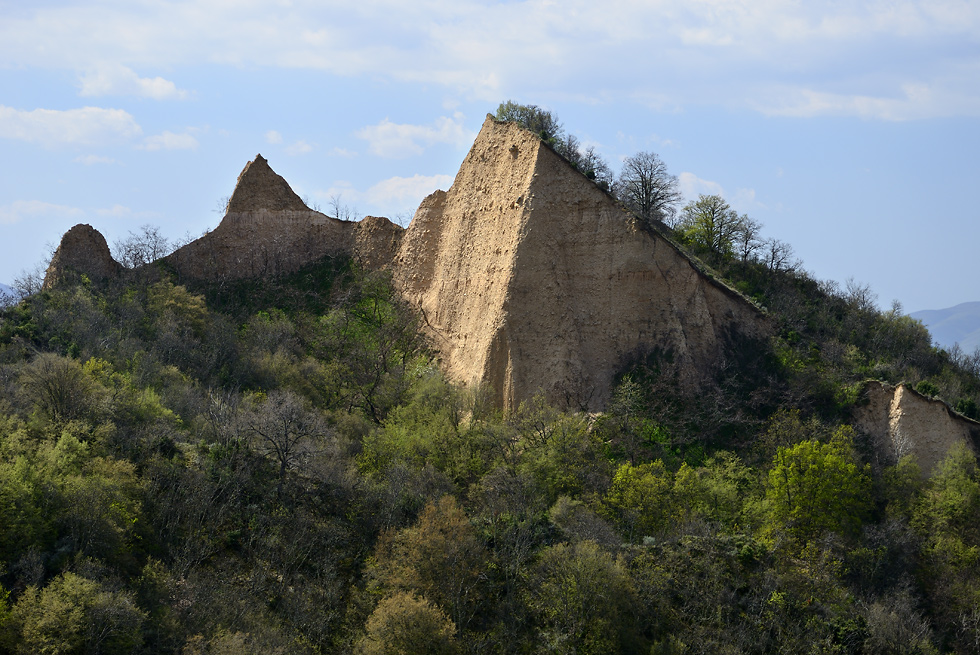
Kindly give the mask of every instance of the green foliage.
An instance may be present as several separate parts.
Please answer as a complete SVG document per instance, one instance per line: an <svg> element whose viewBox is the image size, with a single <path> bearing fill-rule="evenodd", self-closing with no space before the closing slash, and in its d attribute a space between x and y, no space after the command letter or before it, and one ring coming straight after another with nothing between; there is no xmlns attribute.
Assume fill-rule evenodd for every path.
<svg viewBox="0 0 980 655"><path fill-rule="evenodd" d="M747 217L738 215L719 195L702 195L698 199L685 206L676 229L685 241L723 257L730 257L734 255L734 248L740 232L747 224Z"/></svg>
<svg viewBox="0 0 980 655"><path fill-rule="evenodd" d="M853 438L850 429L841 428L834 434L830 443L823 443L813 440L803 441L792 446L779 447L768 475L766 487L766 497L770 512L767 530L772 539L783 532L798 544L804 544L828 531L847 536L855 536L868 513L871 484L869 468L860 466L853 451Z"/></svg>
<svg viewBox="0 0 980 655"><path fill-rule="evenodd" d="M928 480L910 458L872 474L863 461L874 461L845 426L866 378L906 381L975 415L980 385L968 356L935 350L925 329L895 308L881 312L867 288L817 283L805 273L764 261L743 233L722 253L687 244L767 309L779 335L768 342L722 334L718 375L693 387L670 352L639 353L620 376L607 412L596 416L560 410L538 396L510 413L492 408L486 391L457 389L438 374L418 334L416 316L397 297L387 276L358 272L348 261L325 260L290 277L191 287L158 268L128 282L63 285L0 312L0 586L0 647L3 652L292 653L405 652L939 652L976 652L980 580L980 480L973 455L958 451ZM577 147L565 134L552 147Z"/></svg>
<svg viewBox="0 0 980 655"><path fill-rule="evenodd" d="M535 570L527 601L530 610L538 617L537 652L599 654L624 652L624 646L629 645L630 627L629 609L632 591L629 579L621 564L591 541L582 541L573 545L561 544L545 549Z"/></svg>
<svg viewBox="0 0 980 655"><path fill-rule="evenodd" d="M445 496L437 502L426 506L415 525L393 534L383 535L375 556L373 578L379 589L411 591L422 595L446 611L460 629L466 628L473 619L480 601L482 573L486 565L484 548L468 518L452 496Z"/></svg>
<svg viewBox="0 0 980 655"><path fill-rule="evenodd" d="M364 637L358 642L355 652L361 655L410 655L421 653L436 655L451 655L460 651L455 638L455 625L438 607L410 592L397 592L382 600L367 620Z"/></svg>
<svg viewBox="0 0 980 655"><path fill-rule="evenodd" d="M553 142L563 135L562 125L554 114L535 105L525 105L508 100L501 103L495 113L496 120L515 122L530 131L541 136L543 140Z"/></svg>
<svg viewBox="0 0 980 655"><path fill-rule="evenodd" d="M54 579L42 589L31 587L22 594L13 609L10 621L19 637L12 652L28 654L68 655L74 653L131 653L139 647L142 641L140 629L146 616L135 604L131 594L110 590L93 580L68 572Z"/></svg>
<svg viewBox="0 0 980 655"><path fill-rule="evenodd" d="M614 474L611 486L603 501L608 513L616 520L629 540L634 540L646 536L662 535L677 517L676 511L673 505L672 491L674 486L673 476L667 471L662 461L658 460L651 463L634 466L628 463L621 465Z"/></svg>
<svg viewBox="0 0 980 655"><path fill-rule="evenodd" d="M681 506L681 514L689 521L698 518L716 522L730 529L752 522L745 507L747 499L756 496L755 491L758 486L757 477L734 453L719 452L707 460L703 466L693 467L683 464L676 474L672 494L675 502Z"/></svg>

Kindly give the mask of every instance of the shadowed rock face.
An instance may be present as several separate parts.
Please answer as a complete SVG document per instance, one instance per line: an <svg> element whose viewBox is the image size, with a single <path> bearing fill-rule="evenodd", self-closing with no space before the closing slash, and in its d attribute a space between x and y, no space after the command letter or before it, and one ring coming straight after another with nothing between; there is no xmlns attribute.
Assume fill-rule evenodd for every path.
<svg viewBox="0 0 980 655"><path fill-rule="evenodd" d="M234 192L229 201L226 214L216 229L165 258L183 278L219 281L272 276L290 273L328 256L341 257L352 256L372 268L379 268L387 264L394 255L402 229L384 218L370 217L359 223L338 220L308 208L283 178L274 172L262 156L258 155L254 161L248 163L239 176Z"/></svg>
<svg viewBox="0 0 980 655"><path fill-rule="evenodd" d="M941 401L926 397L903 385L894 386L875 381L866 384L863 394L865 403L855 411L854 422L857 429L872 437L881 465L891 465L907 454L915 457L924 476L929 476L955 445L964 444L976 454L980 443L980 423L954 413Z"/></svg>
<svg viewBox="0 0 980 655"><path fill-rule="evenodd" d="M122 270L122 266L112 258L109 247L103 235L91 226L86 224L80 224L71 228L63 237L51 261L45 276L43 287L49 289L64 281L69 281L75 276L82 274L94 281L100 281L118 276Z"/></svg>
<svg viewBox="0 0 980 655"><path fill-rule="evenodd" d="M688 383L704 377L715 368L733 331L759 337L768 329L759 311L738 295L700 273L690 260L664 238L642 231L617 203L530 133L511 123L498 123L489 116L448 192L436 192L423 201L405 235L393 268L395 283L403 295L424 314L424 323L449 378L462 383L490 385L499 404L511 408L541 390L553 401L594 409L602 408L610 397L613 374L630 355L655 348L670 351Z"/></svg>

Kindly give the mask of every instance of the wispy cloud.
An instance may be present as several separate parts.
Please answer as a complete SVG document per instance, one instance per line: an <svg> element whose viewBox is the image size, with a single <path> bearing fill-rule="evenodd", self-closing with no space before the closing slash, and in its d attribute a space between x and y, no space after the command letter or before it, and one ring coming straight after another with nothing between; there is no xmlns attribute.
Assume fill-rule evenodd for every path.
<svg viewBox="0 0 980 655"><path fill-rule="evenodd" d="M196 138L191 134L187 132L178 134L165 130L162 134L147 137L144 142L141 148L148 151L171 150L192 150L197 148L199 144Z"/></svg>
<svg viewBox="0 0 980 655"><path fill-rule="evenodd" d="M452 118L442 116L431 125L396 124L386 118L378 124L362 128L355 135L369 142L369 151L379 156L389 158L403 158L422 154L428 146L440 143L461 143L467 140L468 136L462 125L463 117L458 111Z"/></svg>
<svg viewBox="0 0 980 655"><path fill-rule="evenodd" d="M188 94L185 90L178 89L175 83L161 77L145 78L139 77L137 73L125 66L117 64L104 64L95 69L87 71L81 75L80 80L81 87L80 96L132 95L159 100L182 99L186 98Z"/></svg>
<svg viewBox="0 0 980 655"><path fill-rule="evenodd" d="M95 213L101 217L119 219L130 219L147 220L158 216L156 212L148 211L135 211L129 207L115 203L112 207L96 209Z"/></svg>
<svg viewBox="0 0 980 655"><path fill-rule="evenodd" d="M286 154L292 156L296 156L308 153L314 151L314 146L302 140L298 140L288 146L285 150Z"/></svg>
<svg viewBox="0 0 980 655"><path fill-rule="evenodd" d="M68 217L77 217L85 214L80 208L34 200L29 201L17 201L0 207L0 224L12 224L27 220L35 220L55 217L59 218Z"/></svg>
<svg viewBox="0 0 980 655"><path fill-rule="evenodd" d="M38 109L24 111L0 105L0 137L39 143L48 147L63 145L103 145L140 136L143 132L131 114L123 110L92 107L64 110Z"/></svg>
<svg viewBox="0 0 980 655"><path fill-rule="evenodd" d="M393 177L382 181L369 188L365 194L365 199L374 204L386 207L401 207L410 206L413 211L427 195L440 188L446 189L451 185L453 180L452 176L446 175L423 176L418 174L411 177Z"/></svg>
<svg viewBox="0 0 980 655"><path fill-rule="evenodd" d="M269 130L265 135L265 139L267 143L275 145L283 143L283 138L280 132L273 130Z"/></svg>
<svg viewBox="0 0 980 655"><path fill-rule="evenodd" d="M686 201L694 200L700 195L718 195L724 197L725 193L723 188L719 183L712 181L703 179L692 173L688 172L683 172L678 175L678 187Z"/></svg>
<svg viewBox="0 0 980 655"><path fill-rule="evenodd" d="M720 196L730 203L736 210L745 212L767 207L757 199L755 189L749 188L737 188L734 193L727 193L721 184L714 181L703 179L690 172L682 172L678 177L678 185L685 202L695 201L700 195L715 195Z"/></svg>
<svg viewBox="0 0 980 655"><path fill-rule="evenodd" d="M499 102L501 93L542 97L568 93L569 84L591 80L582 93L607 103L627 99L663 109L712 104L804 117L831 113L895 120L938 115L980 115L976 54L980 41L980 3L957 0L872 0L868 2L773 0L664 0L649 3L621 0L607 2L522 0L496 5L479 0L423 0L422 5L383 0L345 4L290 1L288 10L275 3L233 3L222 0L168 3L140 3L106 0L97 4L59 6L49 3L19 11L0 22L0 60L9 65L82 71L83 94L127 93L156 98L178 98L187 93L163 77L140 77L134 70L172 69L200 64L315 69L342 76L368 75L450 88L470 98ZM422 142L410 138L396 152L412 154ZM932 102L903 90L929 88Z"/></svg>

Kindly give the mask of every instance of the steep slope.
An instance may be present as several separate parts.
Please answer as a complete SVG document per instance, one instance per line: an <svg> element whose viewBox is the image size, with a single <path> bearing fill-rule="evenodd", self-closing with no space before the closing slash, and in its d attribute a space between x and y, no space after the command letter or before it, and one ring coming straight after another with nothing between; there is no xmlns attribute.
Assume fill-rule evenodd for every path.
<svg viewBox="0 0 980 655"><path fill-rule="evenodd" d="M448 377L463 383L490 385L500 405L513 407L540 390L552 400L575 407L601 409L609 398L614 373L630 356L657 348L670 353L688 384L710 374L736 332L759 337L766 332L766 323L757 309L738 295L699 272L692 262L665 238L642 231L616 202L530 133L511 123L499 123L489 115L448 192L435 192L422 203L406 233L394 267L394 281L404 296L420 310Z"/></svg>
<svg viewBox="0 0 980 655"><path fill-rule="evenodd" d="M122 266L112 258L109 247L103 235L91 226L86 224L78 224L66 232L53 256L46 273L43 288L49 289L82 273L94 282L116 277L122 272Z"/></svg>
<svg viewBox="0 0 980 655"><path fill-rule="evenodd" d="M341 221L308 208L283 178L274 172L265 158L258 154L254 161L248 163L239 176L224 217L216 229L164 258L183 277L200 280L217 281L263 277L293 272L326 256L358 256L361 249L370 267L379 267L387 263L395 253L402 229L384 218L369 217L360 223Z"/></svg>

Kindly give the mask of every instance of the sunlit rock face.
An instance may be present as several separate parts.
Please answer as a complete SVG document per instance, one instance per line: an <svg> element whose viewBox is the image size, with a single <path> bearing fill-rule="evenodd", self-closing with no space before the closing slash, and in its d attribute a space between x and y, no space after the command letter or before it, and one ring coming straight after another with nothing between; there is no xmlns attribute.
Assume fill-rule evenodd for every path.
<svg viewBox="0 0 980 655"><path fill-rule="evenodd" d="M761 337L768 327L760 312L742 297L704 274L666 238L642 230L619 204L531 133L489 116L449 190L430 195L419 208L405 234L393 268L395 282L404 297L421 311L425 328L448 376L458 383L489 385L501 406L513 407L541 390L551 401L592 410L606 406L615 372L629 356L656 348L669 351L687 383L711 374L734 333Z"/></svg>

